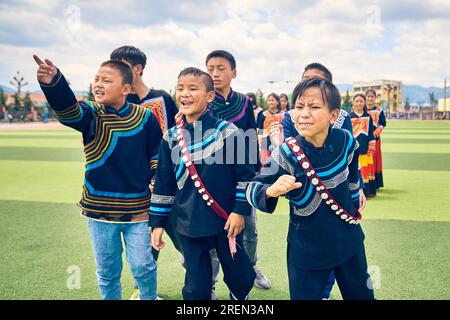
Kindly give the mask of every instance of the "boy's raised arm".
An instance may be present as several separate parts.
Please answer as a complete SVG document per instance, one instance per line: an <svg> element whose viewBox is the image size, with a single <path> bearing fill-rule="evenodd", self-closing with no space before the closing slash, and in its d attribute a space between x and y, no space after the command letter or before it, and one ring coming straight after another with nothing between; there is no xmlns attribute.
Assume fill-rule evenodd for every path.
<svg viewBox="0 0 450 320"><path fill-rule="evenodd" d="M73 92L70 88L64 76L54 64L48 59L42 60L34 54L33 57L38 66L37 77L41 88L50 106L55 112L59 121L64 125L71 127L83 133L92 119L90 112L84 112L83 108L79 104Z"/></svg>
<svg viewBox="0 0 450 320"><path fill-rule="evenodd" d="M50 60L46 59L43 62L38 56L34 55L32 56L38 65L37 78L51 108L58 112L66 109L73 105L77 102L76 98L63 75L58 69Z"/></svg>

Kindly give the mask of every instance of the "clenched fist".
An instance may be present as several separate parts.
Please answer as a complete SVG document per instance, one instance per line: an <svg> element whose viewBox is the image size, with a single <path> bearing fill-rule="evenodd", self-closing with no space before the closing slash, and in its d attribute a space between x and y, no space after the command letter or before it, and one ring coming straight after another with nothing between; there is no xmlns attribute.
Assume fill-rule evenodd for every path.
<svg viewBox="0 0 450 320"><path fill-rule="evenodd" d="M276 182L266 189L266 196L272 198L278 197L285 194L294 189L300 188L302 185L302 183L294 181L297 179L294 176L290 175L281 175L277 180Z"/></svg>

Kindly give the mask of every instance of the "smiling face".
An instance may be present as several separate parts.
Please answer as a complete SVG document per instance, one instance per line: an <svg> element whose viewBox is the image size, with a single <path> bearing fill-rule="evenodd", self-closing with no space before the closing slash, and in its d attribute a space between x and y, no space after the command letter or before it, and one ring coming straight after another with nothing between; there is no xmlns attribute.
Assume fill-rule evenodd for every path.
<svg viewBox="0 0 450 320"><path fill-rule="evenodd" d="M368 93L367 91L366 98L367 106L371 107L375 105L376 99L376 98L373 92L369 91Z"/></svg>
<svg viewBox="0 0 450 320"><path fill-rule="evenodd" d="M95 102L102 104L112 106L112 107L121 106L125 103L125 99L127 95L131 92L131 85L123 83L123 78L119 70L112 68L108 66L102 66L98 71L95 77L92 90L95 98Z"/></svg>
<svg viewBox="0 0 450 320"><path fill-rule="evenodd" d="M203 113L207 107L208 103L212 102L215 94L214 91L208 91L204 82L201 76L185 75L178 78L176 89L176 100L179 107L179 111L186 116L186 120L191 123L197 120Z"/></svg>
<svg viewBox="0 0 450 320"><path fill-rule="evenodd" d="M304 91L302 95L298 97L295 103L295 109L294 114L295 126L300 134L302 136L308 140L314 140L322 135L327 136L330 123L336 120L339 112L337 109L330 111L327 103L323 101L320 88L316 87L312 87Z"/></svg>
<svg viewBox="0 0 450 320"><path fill-rule="evenodd" d="M232 79L236 78L236 69L232 69L230 63L227 59L220 57L214 57L209 59L206 66L208 74L213 78L214 84L215 89L220 92L229 88L231 84Z"/></svg>
<svg viewBox="0 0 450 320"><path fill-rule="evenodd" d="M273 113L279 112L278 111L278 102L274 96L269 96L267 99L267 105L269 110Z"/></svg>
<svg viewBox="0 0 450 320"><path fill-rule="evenodd" d="M353 101L353 110L358 113L363 113L364 109L365 103L364 99L360 96L357 96Z"/></svg>
<svg viewBox="0 0 450 320"><path fill-rule="evenodd" d="M282 111L286 111L286 108L288 104L288 100L283 96L281 96L280 99L280 103Z"/></svg>

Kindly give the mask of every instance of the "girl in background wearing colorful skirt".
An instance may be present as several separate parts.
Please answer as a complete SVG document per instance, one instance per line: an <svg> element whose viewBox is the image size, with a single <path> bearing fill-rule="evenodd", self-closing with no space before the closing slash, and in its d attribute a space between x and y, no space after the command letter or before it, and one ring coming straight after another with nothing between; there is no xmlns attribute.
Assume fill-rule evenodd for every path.
<svg viewBox="0 0 450 320"><path fill-rule="evenodd" d="M376 139L376 147L374 156L375 178L376 188L378 189L384 187L382 169L382 162L381 141L380 136L386 125L386 118L383 110L380 106L376 105L376 92L370 88L366 93L367 106L369 114L371 115L374 127L374 135Z"/></svg>
<svg viewBox="0 0 450 320"><path fill-rule="evenodd" d="M264 165L264 163L270 156L272 150L283 143L283 130L281 125L284 114L281 110L280 97L274 93L270 93L267 98L267 102L268 110L259 113L256 123L257 127L260 150L261 164Z"/></svg>
<svg viewBox="0 0 450 320"><path fill-rule="evenodd" d="M365 185L364 192L367 197L372 197L376 195L375 172L373 156L374 156L376 140L375 142L373 121L367 110L366 101L366 97L362 94L356 94L353 98L353 110L350 115L352 123L354 137L356 138L359 144L359 164L362 178Z"/></svg>

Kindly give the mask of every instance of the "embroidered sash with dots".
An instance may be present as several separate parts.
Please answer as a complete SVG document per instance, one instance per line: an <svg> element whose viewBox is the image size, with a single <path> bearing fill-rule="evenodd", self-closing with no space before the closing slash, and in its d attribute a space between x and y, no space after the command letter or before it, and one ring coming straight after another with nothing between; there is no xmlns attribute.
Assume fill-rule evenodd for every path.
<svg viewBox="0 0 450 320"><path fill-rule="evenodd" d="M296 158L300 166L305 173L315 189L318 193L323 201L327 204L334 213L344 221L350 224L354 224L356 225L360 223L362 216L358 209L356 211L357 217L354 217L339 205L328 190L324 185L312 167L308 159L300 147L294 137L289 137L285 141L292 152Z"/></svg>

